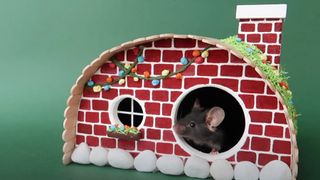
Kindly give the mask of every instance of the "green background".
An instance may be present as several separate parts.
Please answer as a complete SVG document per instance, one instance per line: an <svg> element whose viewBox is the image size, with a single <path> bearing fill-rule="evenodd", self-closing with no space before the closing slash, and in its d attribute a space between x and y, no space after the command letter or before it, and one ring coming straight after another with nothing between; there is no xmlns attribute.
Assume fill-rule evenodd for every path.
<svg viewBox="0 0 320 180"><path fill-rule="evenodd" d="M67 0L46 1L42 0L0 0L0 132L0 179L114 179L118 178L145 179L159 179L163 178L172 179L189 179L185 177L171 177L159 174L149 174L120 170L107 167L82 166L78 165L63 166L61 162L63 143L61 139L63 116L66 100L69 95L69 90L80 74L82 69L103 51L126 41L150 35L170 32L184 34L194 34L218 38L223 38L237 33L237 21L235 17L235 8L237 4L280 3L276 1L260 1L246 0L242 1L182 0ZM318 68L320 64L319 53L320 12L318 9L320 2L297 1L280 1L289 5L283 33L282 66L291 74L290 86L294 94L295 102L298 110L302 115L299 120L299 128L298 141L300 152L299 179L316 179L319 170L320 138L317 130L320 125L318 105L319 73Z"/></svg>

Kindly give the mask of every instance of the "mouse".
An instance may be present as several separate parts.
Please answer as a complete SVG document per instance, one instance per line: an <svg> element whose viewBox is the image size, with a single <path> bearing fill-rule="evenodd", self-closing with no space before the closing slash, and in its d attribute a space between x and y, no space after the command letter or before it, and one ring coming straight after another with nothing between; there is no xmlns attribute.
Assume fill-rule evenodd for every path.
<svg viewBox="0 0 320 180"><path fill-rule="evenodd" d="M190 112L182 118L178 119L176 123L174 124L173 129L177 135L184 138L188 141L191 141L194 145L205 146L211 148L211 154L218 154L222 147L224 134L223 130L218 127L223 121L225 117L225 112L221 107L215 106L210 108L204 109L206 108L201 107L200 103L198 99L196 99Z"/></svg>

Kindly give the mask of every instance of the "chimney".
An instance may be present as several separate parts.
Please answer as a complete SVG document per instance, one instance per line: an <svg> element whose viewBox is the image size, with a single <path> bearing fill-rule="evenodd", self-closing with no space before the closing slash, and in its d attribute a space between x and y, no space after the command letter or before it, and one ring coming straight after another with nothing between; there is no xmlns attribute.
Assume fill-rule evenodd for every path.
<svg viewBox="0 0 320 180"><path fill-rule="evenodd" d="M269 5L238 5L236 11L236 17L239 21L238 35L243 41L247 42L256 46L266 54L270 63L278 68L280 64L281 42L281 37L282 31L283 21L286 16L287 4L271 4Z"/></svg>

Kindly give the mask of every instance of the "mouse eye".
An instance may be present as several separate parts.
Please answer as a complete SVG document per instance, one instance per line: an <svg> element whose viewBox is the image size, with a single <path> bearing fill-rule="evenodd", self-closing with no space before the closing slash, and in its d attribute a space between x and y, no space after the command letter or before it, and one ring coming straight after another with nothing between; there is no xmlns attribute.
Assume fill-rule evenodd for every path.
<svg viewBox="0 0 320 180"><path fill-rule="evenodd" d="M192 120L189 124L190 127L195 127L195 124Z"/></svg>

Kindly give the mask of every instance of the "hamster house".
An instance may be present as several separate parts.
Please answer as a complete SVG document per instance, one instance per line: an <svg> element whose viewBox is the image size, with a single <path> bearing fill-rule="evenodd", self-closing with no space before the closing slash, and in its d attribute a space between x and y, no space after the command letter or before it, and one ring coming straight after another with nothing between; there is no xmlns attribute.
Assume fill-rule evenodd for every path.
<svg viewBox="0 0 320 180"><path fill-rule="evenodd" d="M243 161L249 161L262 171L265 166L272 161L282 162L288 166L294 180L297 175L298 149L296 139L296 129L295 125L296 113L292 103L292 94L288 86L286 73L280 69L281 36L283 23L286 13L286 5L251 5L237 7L237 18L239 22L238 35L221 40L193 35L163 34L146 37L127 42L106 51L84 68L81 75L71 89L65 112L63 139L65 142L63 148L63 163L68 164L72 162L71 157L74 150L80 143L86 143L90 148L99 147L110 149L119 148L128 152L134 157L144 150L151 150L159 157L166 155L174 155L183 159L193 156L199 157L211 163L223 158L234 166ZM214 155L178 136L173 129L173 125L191 109L193 103L198 97L203 107L221 106L225 111L226 117L221 125L227 130L227 134L224 147L219 154Z"/></svg>

